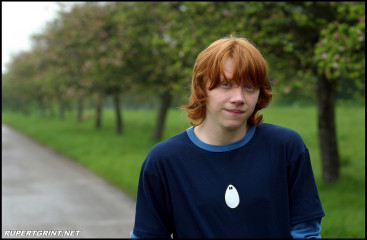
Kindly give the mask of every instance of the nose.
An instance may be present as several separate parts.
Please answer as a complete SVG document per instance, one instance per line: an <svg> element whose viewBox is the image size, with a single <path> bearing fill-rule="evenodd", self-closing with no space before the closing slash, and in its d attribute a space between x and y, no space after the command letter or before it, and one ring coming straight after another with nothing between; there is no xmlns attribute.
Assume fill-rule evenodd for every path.
<svg viewBox="0 0 367 240"><path fill-rule="evenodd" d="M244 92L242 88L243 87L236 87L232 89L231 98L230 97L230 102L234 104L244 104L245 100L244 96Z"/></svg>

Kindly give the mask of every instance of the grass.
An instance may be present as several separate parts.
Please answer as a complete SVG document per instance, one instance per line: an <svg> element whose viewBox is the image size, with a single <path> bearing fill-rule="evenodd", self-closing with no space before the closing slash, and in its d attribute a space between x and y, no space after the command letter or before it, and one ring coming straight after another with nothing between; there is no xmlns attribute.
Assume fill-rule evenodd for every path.
<svg viewBox="0 0 367 240"><path fill-rule="evenodd" d="M123 110L124 127L124 134L120 136L115 133L115 120L114 113L108 109L103 111L102 128L97 130L94 126L94 112L86 112L84 116L91 116L81 123L76 123L76 117L74 113L68 113L63 121L56 118L46 117L41 118L38 114L25 115L12 112L2 112L3 122L45 144L80 163L118 187L135 199L141 164L150 149L155 143L151 140L151 136L156 118L156 112L143 110ZM338 107L336 113L336 119L338 142L341 165L341 179L333 184L327 184L321 180L321 163L319 145L317 134L317 113L315 107L283 107L271 106L261 111L265 122L273 123L294 129L301 135L309 149L314 173L323 207L326 214L323 220L321 234L323 238L365 238L365 116L364 107ZM163 139L168 138L189 127L185 114L173 109L168 112Z"/></svg>

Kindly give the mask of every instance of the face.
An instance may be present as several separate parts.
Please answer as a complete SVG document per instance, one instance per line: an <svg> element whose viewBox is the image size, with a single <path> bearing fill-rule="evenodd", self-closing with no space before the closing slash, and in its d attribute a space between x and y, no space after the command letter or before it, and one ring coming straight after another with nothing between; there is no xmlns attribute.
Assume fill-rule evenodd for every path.
<svg viewBox="0 0 367 240"><path fill-rule="evenodd" d="M228 83L222 75L221 77L221 83L215 88L210 91L207 91L208 97L206 105L206 117L203 123L215 131L215 130L238 131L246 130L247 121L253 112L259 97L259 89L253 86L248 85L237 86L233 81ZM234 69L233 60L228 57L223 66L223 70L225 75L228 80L232 79ZM206 87L209 88L209 82Z"/></svg>

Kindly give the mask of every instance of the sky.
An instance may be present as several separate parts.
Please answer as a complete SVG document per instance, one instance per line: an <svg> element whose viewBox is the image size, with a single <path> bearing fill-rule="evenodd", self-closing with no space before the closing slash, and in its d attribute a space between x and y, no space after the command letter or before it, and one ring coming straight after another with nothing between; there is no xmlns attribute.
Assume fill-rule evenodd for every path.
<svg viewBox="0 0 367 240"><path fill-rule="evenodd" d="M35 33L41 33L46 26L46 23L51 21L57 17L57 12L60 8L58 2L21 2L12 1L8 2L2 2L2 73L6 73L6 63L10 61L12 54L16 54L24 50L31 50L31 43L30 36ZM77 2L60 2L68 8Z"/></svg>

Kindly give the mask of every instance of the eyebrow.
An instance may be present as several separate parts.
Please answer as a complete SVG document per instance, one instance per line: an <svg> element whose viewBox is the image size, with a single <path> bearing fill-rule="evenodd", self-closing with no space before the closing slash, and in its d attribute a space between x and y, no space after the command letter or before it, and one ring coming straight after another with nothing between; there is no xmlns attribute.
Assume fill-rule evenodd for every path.
<svg viewBox="0 0 367 240"><path fill-rule="evenodd" d="M226 79L225 76L222 74L220 74L219 77L220 80L225 80ZM227 79L229 81L234 81L233 77L232 79Z"/></svg>

